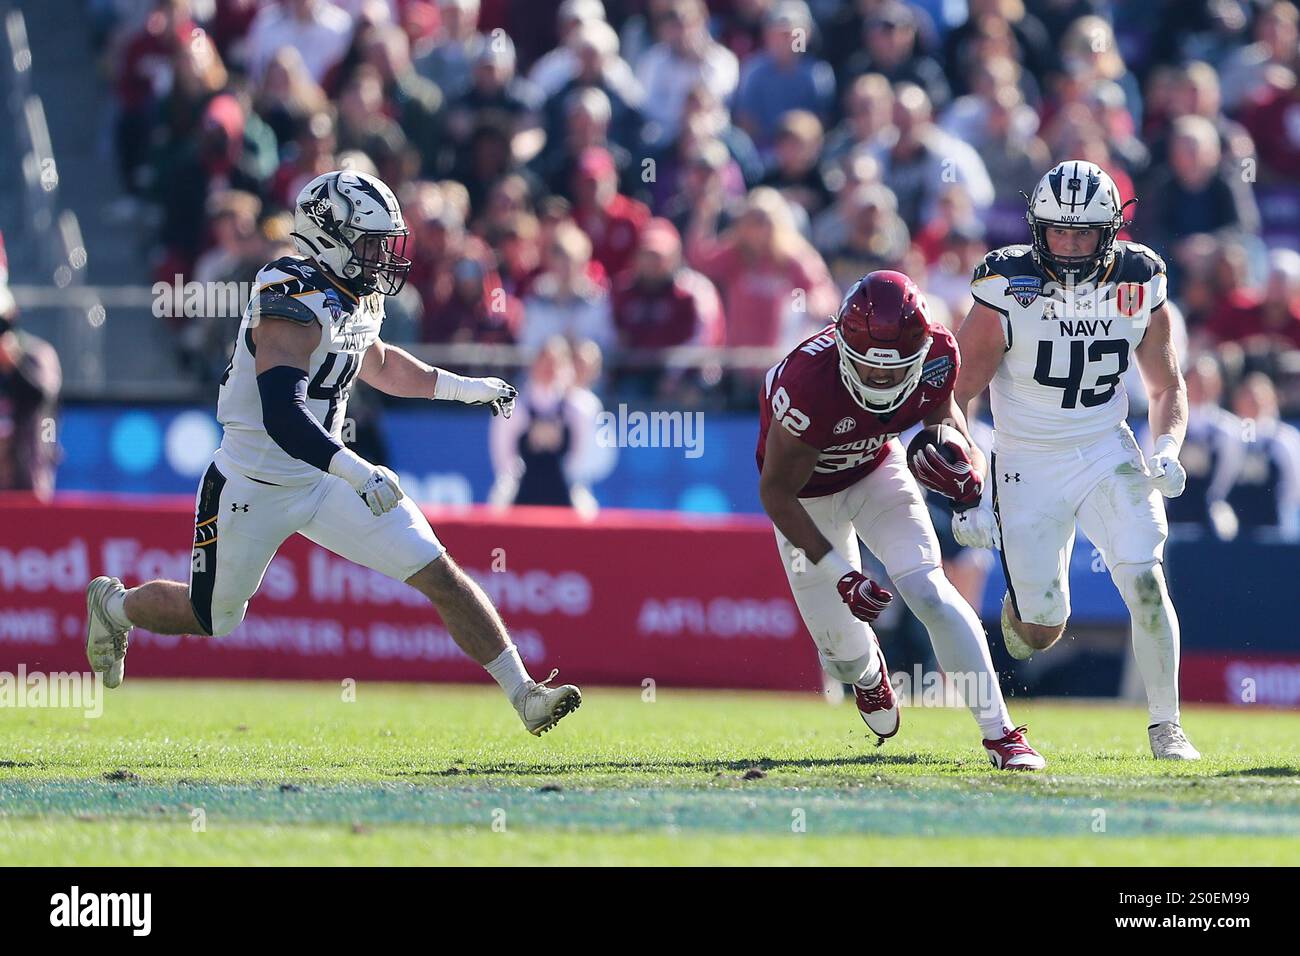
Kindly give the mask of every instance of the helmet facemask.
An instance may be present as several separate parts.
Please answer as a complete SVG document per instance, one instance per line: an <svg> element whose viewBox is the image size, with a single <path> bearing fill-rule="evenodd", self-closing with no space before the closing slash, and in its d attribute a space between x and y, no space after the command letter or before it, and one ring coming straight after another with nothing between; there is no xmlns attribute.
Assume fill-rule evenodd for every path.
<svg viewBox="0 0 1300 956"><path fill-rule="evenodd" d="M396 200L387 186L374 177L346 170L321 175L304 187L299 196L295 213L295 229L291 234L301 251L310 256L360 296L378 292L387 296L396 295L404 287L412 264L406 253L409 234Z"/></svg>
<svg viewBox="0 0 1300 956"><path fill-rule="evenodd" d="M1122 217L1118 213L1113 221L1105 224L1089 223L1070 223L1046 221L1038 218L1031 211L1026 216L1031 228L1033 252L1037 261L1051 271L1060 281L1075 284L1088 280L1113 260L1115 241L1123 225ZM1090 229L1099 231L1098 242L1092 253L1079 256L1064 256L1053 253L1048 243L1047 232L1049 228L1079 230Z"/></svg>
<svg viewBox="0 0 1300 956"><path fill-rule="evenodd" d="M1033 259L1057 281L1072 285L1090 280L1101 270L1113 264L1117 236L1125 225L1124 212L1135 200L1121 204L1118 189L1109 175L1096 164L1079 160L1067 160L1056 165L1041 179L1032 196L1025 196L1027 203L1026 220L1030 228ZM1047 234L1052 229L1079 230L1098 230L1098 242L1090 253L1070 256L1052 253Z"/></svg>
<svg viewBox="0 0 1300 956"><path fill-rule="evenodd" d="M386 296L396 296L405 285L413 262L405 255L409 237L409 229L403 228L399 231L381 233L355 230L357 236L351 244L351 256L344 267L345 278L354 284L364 295L376 292Z"/></svg>
<svg viewBox="0 0 1300 956"><path fill-rule="evenodd" d="M901 357L896 349L871 348L865 353L854 350L844 338L837 324L833 334L839 353L839 369L842 382L856 403L866 411L877 414L887 414L900 408L919 385L925 361L933 341L932 336L927 335L921 347L913 354ZM904 369L905 373L896 384L886 387L871 386L862 380L857 364L879 369Z"/></svg>

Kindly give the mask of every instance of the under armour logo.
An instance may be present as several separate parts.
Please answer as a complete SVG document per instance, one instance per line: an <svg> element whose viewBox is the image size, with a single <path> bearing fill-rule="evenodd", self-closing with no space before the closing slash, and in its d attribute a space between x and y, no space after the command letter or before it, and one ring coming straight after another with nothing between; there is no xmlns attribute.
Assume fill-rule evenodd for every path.
<svg viewBox="0 0 1300 956"><path fill-rule="evenodd" d="M1016 473L1013 475L1009 473L1004 473L1004 482L1012 482L1021 483L1021 473Z"/></svg>
<svg viewBox="0 0 1300 956"><path fill-rule="evenodd" d="M231 505L231 512L241 512L247 513L249 510L249 504L240 504L232 502Z"/></svg>

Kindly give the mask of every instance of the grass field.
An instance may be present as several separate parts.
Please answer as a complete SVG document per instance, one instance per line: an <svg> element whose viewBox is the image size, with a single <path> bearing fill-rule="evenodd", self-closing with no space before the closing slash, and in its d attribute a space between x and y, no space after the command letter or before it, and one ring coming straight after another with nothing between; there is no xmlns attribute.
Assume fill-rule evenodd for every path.
<svg viewBox="0 0 1300 956"><path fill-rule="evenodd" d="M0 864L127 864L1055 864L1300 864L1300 713L1192 708L1183 723L1207 758L1195 765L1156 764L1148 755L1143 711L1130 707L1017 703L1013 710L1050 762L1044 774L1000 774L987 766L972 722L963 710L907 709L901 735L877 750L851 706L831 708L816 697L660 690L654 703L643 702L638 690L588 688L583 708L542 739L527 736L495 688L361 684L352 703L334 685L131 681L110 695L99 720L68 710L0 711Z"/></svg>

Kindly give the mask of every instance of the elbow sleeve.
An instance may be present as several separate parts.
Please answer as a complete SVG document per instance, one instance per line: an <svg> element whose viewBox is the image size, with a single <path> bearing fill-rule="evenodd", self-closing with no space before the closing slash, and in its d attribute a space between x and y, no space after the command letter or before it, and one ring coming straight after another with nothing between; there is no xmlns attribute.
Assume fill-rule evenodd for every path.
<svg viewBox="0 0 1300 956"><path fill-rule="evenodd" d="M307 373L303 370L285 366L277 366L257 375L257 381L261 399L264 427L269 437L286 453L323 471L328 471L331 459L344 446L327 432L311 414L307 406Z"/></svg>

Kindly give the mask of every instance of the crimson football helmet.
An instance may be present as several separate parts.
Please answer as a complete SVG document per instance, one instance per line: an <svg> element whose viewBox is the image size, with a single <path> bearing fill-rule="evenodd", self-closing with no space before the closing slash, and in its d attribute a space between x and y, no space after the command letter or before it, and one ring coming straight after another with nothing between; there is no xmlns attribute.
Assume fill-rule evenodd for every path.
<svg viewBox="0 0 1300 956"><path fill-rule="evenodd" d="M928 306L920 291L909 277L897 271L877 270L863 277L849 291L843 300L834 325L834 338L839 351L839 368L842 381L857 404L870 413L888 413L900 408L919 384L924 364L932 344ZM883 387L873 386L862 380L857 364L884 370L904 369L905 373L896 384Z"/></svg>

